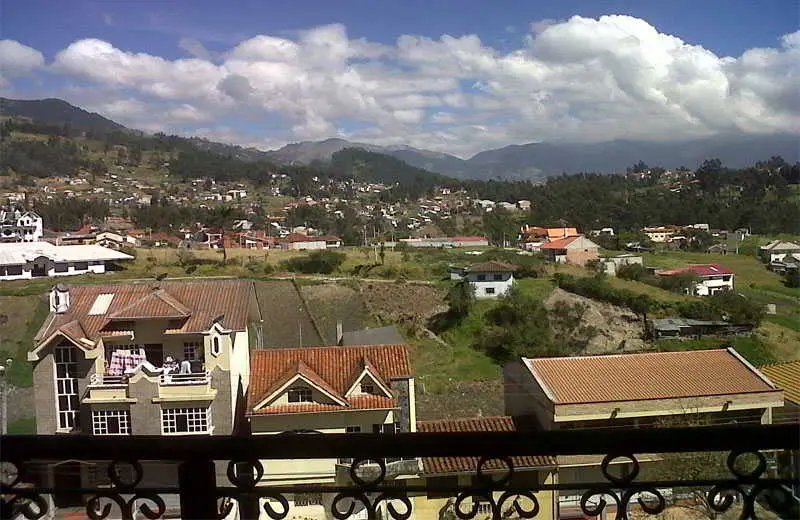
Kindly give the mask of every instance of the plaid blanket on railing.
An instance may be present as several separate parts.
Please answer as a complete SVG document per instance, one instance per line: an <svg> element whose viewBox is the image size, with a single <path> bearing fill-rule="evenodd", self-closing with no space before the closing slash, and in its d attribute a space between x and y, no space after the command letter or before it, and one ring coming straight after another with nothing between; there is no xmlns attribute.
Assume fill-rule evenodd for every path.
<svg viewBox="0 0 800 520"><path fill-rule="evenodd" d="M109 375L123 375L126 371L134 369L147 359L141 349L133 349L131 350L117 350L113 352L109 363L108 372Z"/></svg>

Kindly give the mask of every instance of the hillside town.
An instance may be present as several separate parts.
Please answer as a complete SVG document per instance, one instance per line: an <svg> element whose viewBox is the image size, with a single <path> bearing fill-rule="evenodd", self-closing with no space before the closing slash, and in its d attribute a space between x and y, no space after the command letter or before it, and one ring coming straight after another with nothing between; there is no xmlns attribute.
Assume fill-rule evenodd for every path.
<svg viewBox="0 0 800 520"><path fill-rule="evenodd" d="M800 175L797 6L790 1L581 6L556 2L381 3L379 7L303 0L275 6L265 2L41 2L0 3L3 34L0 44L0 520L520 520L800 520Z"/></svg>

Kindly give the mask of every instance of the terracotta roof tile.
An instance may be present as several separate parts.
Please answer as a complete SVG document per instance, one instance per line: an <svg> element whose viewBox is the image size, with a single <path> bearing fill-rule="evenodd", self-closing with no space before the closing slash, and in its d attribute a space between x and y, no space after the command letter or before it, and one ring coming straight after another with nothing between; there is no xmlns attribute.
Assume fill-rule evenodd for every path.
<svg viewBox="0 0 800 520"><path fill-rule="evenodd" d="M505 416L432 421L418 421L416 431L428 433L464 433L487 432L512 432L517 430L512 418ZM476 474L480 457L423 457L422 462L424 474L443 474L466 473ZM555 456L518 456L511 459L515 470L526 468L549 467L555 466ZM505 471L505 465L499 461L489 460L484 465L484 469L490 471Z"/></svg>
<svg viewBox="0 0 800 520"><path fill-rule="evenodd" d="M312 413L342 411L343 407L335 404L307 403L291 404L282 405L263 408L253 413L260 415L299 413ZM350 404L349 409L359 409L363 410L378 409L392 409L398 407L395 399L391 399L383 396L371 395L369 396L354 396L347 400Z"/></svg>
<svg viewBox="0 0 800 520"><path fill-rule="evenodd" d="M800 361L788 362L768 365L760 367L761 372L763 373L779 387L783 390L786 399L800 405Z"/></svg>
<svg viewBox="0 0 800 520"><path fill-rule="evenodd" d="M477 263L470 265L467 269L468 272L513 272L519 269L515 265L499 261L487 261L485 262Z"/></svg>
<svg viewBox="0 0 800 520"><path fill-rule="evenodd" d="M108 315L112 319L127 320L143 318L184 318L191 315L191 310L171 296L162 289L159 288L131 303L131 304Z"/></svg>
<svg viewBox="0 0 800 520"><path fill-rule="evenodd" d="M252 412L253 408L277 390L296 373L304 371L316 380L315 385L321 383L335 395L344 396L365 367L365 362L384 383L394 379L411 377L411 370L406 345L338 346L260 349L251 352L251 373L247 408ZM255 413L298 413L313 411L341 410L342 406L312 403L287 405L262 409ZM347 399L350 408L392 408L397 406L395 400L380 396L353 396Z"/></svg>
<svg viewBox="0 0 800 520"><path fill-rule="evenodd" d="M241 280L215 280L211 281L139 283L108 285L67 285L70 296L70 307L64 314L53 314L36 337L47 338L61 328L75 321L81 327L86 338L94 342L101 336L115 335L122 330L129 330L131 326L109 319L118 312L121 319L128 319L128 315L137 314L143 317L150 316L166 317L172 319L168 327L172 333L198 333L207 330L216 316L225 315L221 325L229 329L241 331L247 328L251 294L253 290L252 282ZM104 314L88 314L100 294L114 294ZM154 297L154 285L158 286L160 292ZM75 325L69 325L71 331L76 330Z"/></svg>
<svg viewBox="0 0 800 520"><path fill-rule="evenodd" d="M577 236L571 236L569 237L560 239L552 241L541 246L541 249L563 249L565 248L581 237Z"/></svg>
<svg viewBox="0 0 800 520"><path fill-rule="evenodd" d="M719 395L779 391L765 380L757 370L751 367L730 349L589 356L523 359L523 362L552 396L552 401L557 404L569 404L697 397L708 395Z"/></svg>

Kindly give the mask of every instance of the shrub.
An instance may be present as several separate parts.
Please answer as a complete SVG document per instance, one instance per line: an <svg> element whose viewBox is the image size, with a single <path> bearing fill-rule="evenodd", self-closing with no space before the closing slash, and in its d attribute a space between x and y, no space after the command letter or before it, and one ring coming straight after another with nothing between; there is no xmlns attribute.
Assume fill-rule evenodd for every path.
<svg viewBox="0 0 800 520"><path fill-rule="evenodd" d="M316 251L307 256L297 257L280 262L282 266L289 271L307 274L317 273L322 274L329 274L335 271L345 261L346 255L342 253L330 251Z"/></svg>
<svg viewBox="0 0 800 520"><path fill-rule="evenodd" d="M634 292L629 290L613 288L603 277L577 277L561 273L558 273L553 277L559 287L570 292L591 298L603 301L619 306L627 307L634 312L645 316L659 307L659 303L647 295Z"/></svg>
<svg viewBox="0 0 800 520"><path fill-rule="evenodd" d="M616 272L616 276L623 279L635 281L642 281L648 274L646 269L640 264L626 264L617 268Z"/></svg>

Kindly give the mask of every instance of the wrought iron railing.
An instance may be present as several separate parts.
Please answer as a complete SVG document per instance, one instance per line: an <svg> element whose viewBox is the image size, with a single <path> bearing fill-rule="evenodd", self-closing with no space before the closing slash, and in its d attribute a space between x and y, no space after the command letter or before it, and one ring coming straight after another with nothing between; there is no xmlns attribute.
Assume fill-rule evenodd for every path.
<svg viewBox="0 0 800 520"><path fill-rule="evenodd" d="M496 433L319 434L311 439L303 434L241 437L164 437L4 436L0 456L5 469L2 490L2 518L48 518L53 509L51 496L69 492L83 494L86 515L91 518L157 518L170 514L164 497L175 496L182 519L241 518L293 518L289 502L325 509L324 518L376 518L406 520L414 518L552 518L559 514L544 503L544 496L580 495L580 513L585 517L628 519L635 510L654 516L677 504L673 488L699 490L711 513L733 511L743 518L755 518L766 509L769 518L797 519L797 454L800 438L797 425L748 425L687 428ZM338 459L353 457L345 476L334 483L265 485L265 468L278 459ZM513 462L524 456L553 461L565 455L599 455L601 481L584 482L518 479L525 472ZM725 475L640 479L645 458L638 454L661 454L662 459L677 453L700 454L725 451ZM417 457L423 462L431 457L471 457L476 466L461 479L412 478L401 483L388 479L384 459ZM66 487L49 477L46 461L106 461L108 486ZM145 485L150 460L176 465L177 480L169 485ZM433 494L453 497L436 515L414 511L419 499ZM620 459L627 462L627 471L616 473L611 466ZM562 471L556 465L548 471Z"/></svg>
<svg viewBox="0 0 800 520"><path fill-rule="evenodd" d="M206 371L201 372L191 373L163 374L159 376L159 384L163 386L178 385L193 385L208 384L210 381L210 372Z"/></svg>
<svg viewBox="0 0 800 520"><path fill-rule="evenodd" d="M94 373L90 375L89 386L92 387L115 386L124 386L128 384L128 375L113 375L98 373Z"/></svg>

